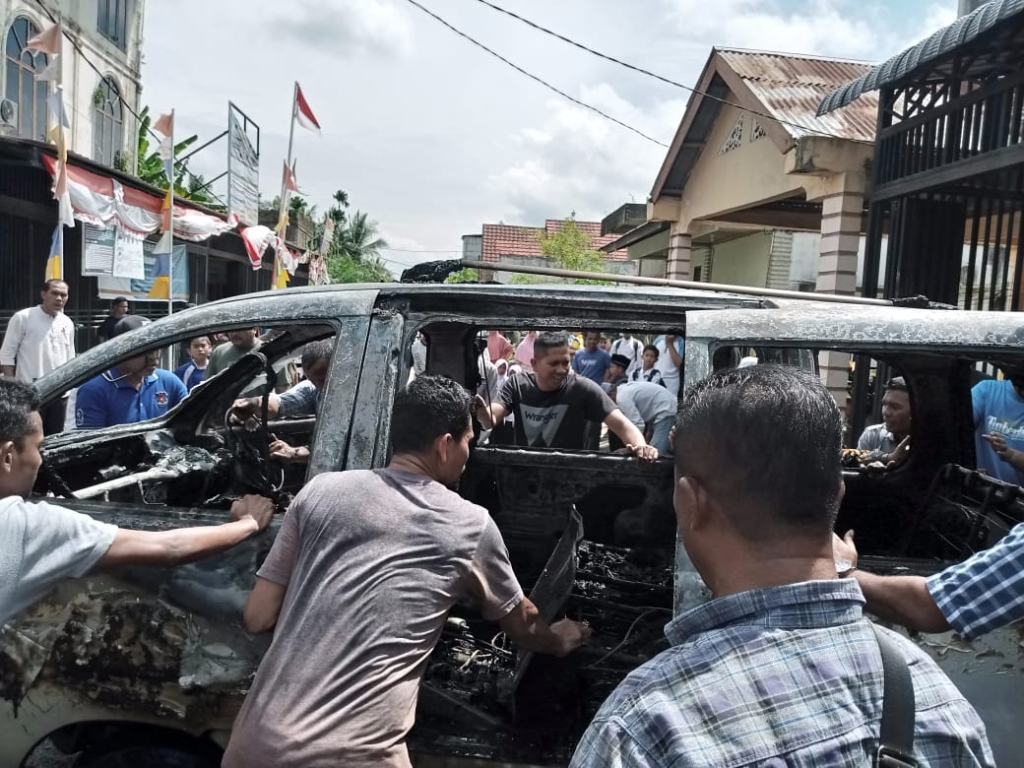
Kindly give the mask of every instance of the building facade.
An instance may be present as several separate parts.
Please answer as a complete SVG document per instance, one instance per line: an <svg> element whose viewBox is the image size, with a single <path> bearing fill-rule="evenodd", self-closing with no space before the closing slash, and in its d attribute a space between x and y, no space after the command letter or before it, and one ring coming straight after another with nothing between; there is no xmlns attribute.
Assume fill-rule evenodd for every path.
<svg viewBox="0 0 1024 768"><path fill-rule="evenodd" d="M54 112L46 108L47 96L52 90L52 83L35 79L51 62L52 56L25 49L27 40L60 18L64 32L59 66L68 124L68 150L101 164L128 172L135 172L138 126L135 116L140 112L141 74L145 0L0 0L4 34L2 39L3 87L0 115L0 136L45 141L55 122Z"/></svg>

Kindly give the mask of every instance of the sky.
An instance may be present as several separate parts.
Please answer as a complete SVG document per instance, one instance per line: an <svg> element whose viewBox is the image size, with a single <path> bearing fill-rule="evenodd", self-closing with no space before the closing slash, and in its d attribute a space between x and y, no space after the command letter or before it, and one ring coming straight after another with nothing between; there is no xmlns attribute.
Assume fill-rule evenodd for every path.
<svg viewBox="0 0 1024 768"><path fill-rule="evenodd" d="M158 114L176 108L176 136L199 135L202 142L226 129L229 100L260 125L261 192L268 200L278 194L287 144L293 85L296 79L323 128L321 137L297 127L294 147L298 183L304 196L323 211L337 188L347 190L352 207L367 212L390 245L383 258L395 273L412 263L459 256L462 235L480 233L484 222L540 226L547 217L598 220L626 202L645 202L667 149L564 99L461 38L407 0L176 0L151 0L146 5L142 103ZM956 19L954 0L506 0L492 2L602 52L686 84L695 84L713 45L882 61ZM667 145L683 115L689 93L622 68L545 35L474 0L416 0L446 21L559 89ZM190 168L210 178L226 170L226 143L222 140L194 156Z"/></svg>

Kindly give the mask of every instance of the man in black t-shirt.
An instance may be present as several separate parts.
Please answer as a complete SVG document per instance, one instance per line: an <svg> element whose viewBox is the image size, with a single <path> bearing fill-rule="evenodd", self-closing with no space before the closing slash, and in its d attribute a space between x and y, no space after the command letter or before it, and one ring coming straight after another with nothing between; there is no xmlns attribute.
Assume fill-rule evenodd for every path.
<svg viewBox="0 0 1024 768"><path fill-rule="evenodd" d="M646 444L642 434L624 415L597 384L584 377L575 375L570 369L571 356L567 334L547 332L538 335L535 341L532 364L534 373L518 373L506 382L497 403L489 404L477 397L476 411L484 428L500 422L511 412L515 417L515 444L534 447L580 449L584 448L584 432L587 421L602 421L623 440L629 451L644 460L652 461L657 458L657 450Z"/></svg>

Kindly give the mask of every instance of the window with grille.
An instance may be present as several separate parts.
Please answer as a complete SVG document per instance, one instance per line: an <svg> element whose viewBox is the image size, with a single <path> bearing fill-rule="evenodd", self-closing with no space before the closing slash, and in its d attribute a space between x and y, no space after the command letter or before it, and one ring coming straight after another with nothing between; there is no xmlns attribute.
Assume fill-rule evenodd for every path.
<svg viewBox="0 0 1024 768"><path fill-rule="evenodd" d="M26 41L39 33L39 28L26 17L17 17L8 29L6 43L6 84L4 97L18 104L17 132L19 137L41 141L46 140L47 118L46 112L47 82L36 82L35 76L47 66L48 55L25 49Z"/></svg>
<svg viewBox="0 0 1024 768"><path fill-rule="evenodd" d="M123 105L118 87L115 81L108 75L98 86L94 96L93 125L93 160L113 168L123 148Z"/></svg>

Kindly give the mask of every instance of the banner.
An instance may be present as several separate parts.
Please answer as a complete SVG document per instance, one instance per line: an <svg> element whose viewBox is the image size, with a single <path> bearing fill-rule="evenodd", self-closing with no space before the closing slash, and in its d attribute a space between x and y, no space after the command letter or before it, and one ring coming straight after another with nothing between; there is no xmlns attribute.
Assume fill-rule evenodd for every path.
<svg viewBox="0 0 1024 768"><path fill-rule="evenodd" d="M259 202L259 154L247 132L254 130L257 146L259 139L259 129L236 107L229 102L228 131L227 202L229 214L235 214L241 224L250 226L258 224Z"/></svg>
<svg viewBox="0 0 1024 768"><path fill-rule="evenodd" d="M120 296L124 296L133 302L148 301L157 301L166 303L166 299L150 299L149 294L157 275L157 258L154 254L155 242L143 242L145 279L129 279L110 277L97 277L100 299L111 300ZM186 244L174 246L172 260L173 300L183 302L190 301L189 261Z"/></svg>
<svg viewBox="0 0 1024 768"><path fill-rule="evenodd" d="M88 224L83 224L83 243L82 272L83 276L105 276L141 280L146 278L143 238L118 227L104 229Z"/></svg>

